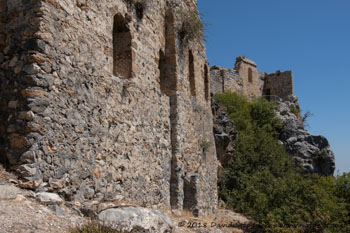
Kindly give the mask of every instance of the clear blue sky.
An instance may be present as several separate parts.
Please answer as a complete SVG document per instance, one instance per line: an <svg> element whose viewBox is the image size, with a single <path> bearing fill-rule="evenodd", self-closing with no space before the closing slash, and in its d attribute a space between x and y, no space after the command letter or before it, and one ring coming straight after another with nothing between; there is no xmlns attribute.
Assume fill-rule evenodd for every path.
<svg viewBox="0 0 350 233"><path fill-rule="evenodd" d="M327 137L335 154L336 160L336 170L343 172L350 172L350 90L350 0L216 0L198 0L199 10L203 15L203 21L210 24L206 33L207 37L206 47L210 65L218 65L233 68L236 56L244 55L257 63L259 71L272 73L278 70L292 70L294 74L294 91L299 98L302 110L311 112L315 115L309 119L309 131L316 135L323 135Z"/></svg>

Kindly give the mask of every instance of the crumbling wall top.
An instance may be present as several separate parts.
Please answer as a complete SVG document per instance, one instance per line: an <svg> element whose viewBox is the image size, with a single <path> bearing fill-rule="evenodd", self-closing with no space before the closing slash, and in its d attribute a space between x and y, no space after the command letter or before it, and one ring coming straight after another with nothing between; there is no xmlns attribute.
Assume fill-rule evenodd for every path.
<svg viewBox="0 0 350 233"><path fill-rule="evenodd" d="M184 1L187 6L192 7L197 7L197 0L186 0Z"/></svg>
<svg viewBox="0 0 350 233"><path fill-rule="evenodd" d="M249 59L248 59L244 56L240 56L236 58L235 67L236 71L238 69L237 64L238 66L238 63L242 62L246 63L255 67L257 67L257 64L253 61Z"/></svg>

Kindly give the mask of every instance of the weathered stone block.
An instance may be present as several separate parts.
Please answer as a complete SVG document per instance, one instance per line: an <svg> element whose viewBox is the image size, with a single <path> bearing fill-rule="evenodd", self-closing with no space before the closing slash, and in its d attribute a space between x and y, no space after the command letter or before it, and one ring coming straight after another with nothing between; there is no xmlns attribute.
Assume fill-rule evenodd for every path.
<svg viewBox="0 0 350 233"><path fill-rule="evenodd" d="M169 216L160 211L143 208L129 207L124 208L112 209L103 210L98 216L98 219L103 223L111 226L118 230L125 231L133 231L156 232L162 233L173 232L174 228L173 222Z"/></svg>
<svg viewBox="0 0 350 233"><path fill-rule="evenodd" d="M23 68L23 70L26 74L31 75L36 74L40 72L40 67L38 65L34 64L29 64L31 65L25 65Z"/></svg>
<svg viewBox="0 0 350 233"><path fill-rule="evenodd" d="M8 106L8 108L12 109L16 109L18 106L18 101L12 100L13 101L9 101Z"/></svg>
<svg viewBox="0 0 350 233"><path fill-rule="evenodd" d="M34 89L25 89L21 91L21 93L24 98L29 97L47 97L48 95L49 94L45 91Z"/></svg>
<svg viewBox="0 0 350 233"><path fill-rule="evenodd" d="M18 149L26 147L29 145L27 138L23 136L17 134L14 134L10 135L10 145L11 149Z"/></svg>
<svg viewBox="0 0 350 233"><path fill-rule="evenodd" d="M19 119L26 120L30 121L34 119L35 114L31 111L26 111L28 112L20 112L19 117Z"/></svg>

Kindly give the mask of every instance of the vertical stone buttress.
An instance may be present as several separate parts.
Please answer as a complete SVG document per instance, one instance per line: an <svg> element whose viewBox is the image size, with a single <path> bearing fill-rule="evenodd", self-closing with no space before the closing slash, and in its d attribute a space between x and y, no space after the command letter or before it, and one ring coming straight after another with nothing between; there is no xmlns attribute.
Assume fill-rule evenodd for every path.
<svg viewBox="0 0 350 233"><path fill-rule="evenodd" d="M174 14L170 12L167 12L165 23L165 38L166 42L165 44L166 74L165 72L166 78L164 82L165 89L165 93L169 96L170 118L170 122L171 146L171 152L172 156L171 163L170 191L170 203L172 208L177 210L182 211L183 205L184 193L183 170L184 170L182 162L180 158L181 157L179 147L178 134L179 122L177 89L178 85L178 70L177 57L178 55L176 47L176 35L174 21Z"/></svg>
<svg viewBox="0 0 350 233"><path fill-rule="evenodd" d="M13 170L17 171L23 180L24 184L28 184L28 187L35 187L40 184L34 181L40 180L42 176L37 162L41 155L40 151L36 152L38 146L37 142L46 132L40 125L36 123L36 116L41 114L49 104L47 99L48 95L47 91L50 84L41 78L40 70L47 68L47 61L43 55L47 47L41 37L37 35L41 18L41 1L23 0L18 1L2 0L0 2L0 115L0 162L10 165Z"/></svg>

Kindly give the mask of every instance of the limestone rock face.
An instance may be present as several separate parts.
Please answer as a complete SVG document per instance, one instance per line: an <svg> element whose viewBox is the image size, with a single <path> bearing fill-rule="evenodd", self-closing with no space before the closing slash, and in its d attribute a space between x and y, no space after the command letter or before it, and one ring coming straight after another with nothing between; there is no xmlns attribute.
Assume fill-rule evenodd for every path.
<svg viewBox="0 0 350 233"><path fill-rule="evenodd" d="M174 226L171 218L162 212L157 210L149 209L145 208L129 207L124 208L120 208L108 209L101 212L98 216L99 221L114 228L123 231L130 232L139 231L137 232L158 233L169 233L173 232Z"/></svg>
<svg viewBox="0 0 350 233"><path fill-rule="evenodd" d="M319 136L311 135L304 127L300 114L300 109L298 100L295 95L289 95L284 100L280 99L276 99L277 107L277 112L279 119L283 122L285 126L281 133L280 140L285 146L288 153L292 155L295 160L304 168L306 172L313 173L317 173L323 175L332 175L335 169L335 163L334 154L327 139L323 136ZM236 137L237 133L233 123L228 117L225 108L224 108L213 101L212 105L214 120L214 132L217 155L219 163L218 170L218 177L220 183L220 175L222 168L227 162L231 156L234 156L234 148L233 141Z"/></svg>
<svg viewBox="0 0 350 233"><path fill-rule="evenodd" d="M219 178L223 168L227 163L229 159L234 153L234 149L233 140L236 138L237 134L234 124L229 118L227 114L226 109L215 102L214 98L212 98L212 107L214 122L214 130L213 128L215 140L216 152L219 164L218 165L218 170Z"/></svg>
<svg viewBox="0 0 350 233"><path fill-rule="evenodd" d="M286 147L288 153L292 154L296 161L299 162L306 171L312 173L317 173L323 175L332 175L335 169L335 163L334 154L327 139L323 136L315 136L310 134L304 127L300 115L292 112L291 109L299 109L299 105L297 97L294 95L290 95L283 101L278 102L278 114L279 118L285 125L280 139Z"/></svg>

